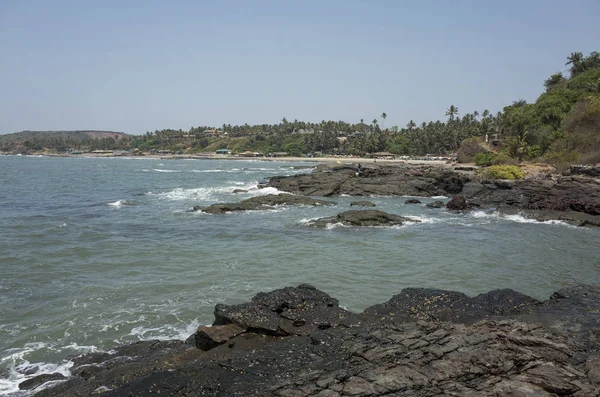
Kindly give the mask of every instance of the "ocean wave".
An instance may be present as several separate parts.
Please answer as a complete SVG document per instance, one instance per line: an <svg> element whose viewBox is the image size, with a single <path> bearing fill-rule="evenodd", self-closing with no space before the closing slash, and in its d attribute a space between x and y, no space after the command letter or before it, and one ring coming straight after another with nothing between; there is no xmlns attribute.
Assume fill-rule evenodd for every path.
<svg viewBox="0 0 600 397"><path fill-rule="evenodd" d="M521 214L503 214L496 211L491 212L481 211L475 211L470 214L471 218L481 219L502 220L526 224L534 224L557 225L561 225L570 226L569 224L563 221L559 220L548 220L542 221L527 217Z"/></svg>
<svg viewBox="0 0 600 397"><path fill-rule="evenodd" d="M153 169L151 170L155 172L166 173L179 173L182 171L180 170L176 170L158 169Z"/></svg>
<svg viewBox="0 0 600 397"><path fill-rule="evenodd" d="M165 325L158 327L152 327L138 326L131 329L129 336L135 337L141 341L158 339L159 340L171 340L175 339L184 341L197 330L200 324L197 318L190 323L182 326L170 325Z"/></svg>
<svg viewBox="0 0 600 397"><path fill-rule="evenodd" d="M116 207L114 208L119 208L124 205L135 205L135 202L130 200L116 200L118 201L106 203L107 206Z"/></svg>
<svg viewBox="0 0 600 397"><path fill-rule="evenodd" d="M73 362L66 360L60 363L30 362L27 358L30 354L40 350L48 350L59 351L64 349L75 350L80 347L75 344L58 349L43 342L38 342L34 343L28 343L22 348L8 350L8 354L0 359L0 367L7 369L0 376L0 395L25 396L38 392L51 385L57 383L57 381L48 382L29 392L20 390L18 386L22 382L40 375L46 374L59 373L66 377L71 376L70 369L73 365ZM84 349L80 353L89 352Z"/></svg>

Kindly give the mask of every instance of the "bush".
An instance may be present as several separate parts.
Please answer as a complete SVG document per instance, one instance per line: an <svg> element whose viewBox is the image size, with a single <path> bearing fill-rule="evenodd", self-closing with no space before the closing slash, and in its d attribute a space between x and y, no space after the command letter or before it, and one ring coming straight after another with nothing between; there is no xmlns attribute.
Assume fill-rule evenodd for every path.
<svg viewBox="0 0 600 397"><path fill-rule="evenodd" d="M504 153L500 153L493 159L492 164L493 165L518 165L519 161L516 159L509 156L508 154Z"/></svg>
<svg viewBox="0 0 600 397"><path fill-rule="evenodd" d="M478 170L477 175L485 179L508 179L512 180L517 179L522 179L525 175L518 166L514 165L495 165L487 168Z"/></svg>
<svg viewBox="0 0 600 397"><path fill-rule="evenodd" d="M498 155L492 152L486 152L484 153L477 153L473 158L475 165L480 166L490 166L494 164L494 160L498 157Z"/></svg>

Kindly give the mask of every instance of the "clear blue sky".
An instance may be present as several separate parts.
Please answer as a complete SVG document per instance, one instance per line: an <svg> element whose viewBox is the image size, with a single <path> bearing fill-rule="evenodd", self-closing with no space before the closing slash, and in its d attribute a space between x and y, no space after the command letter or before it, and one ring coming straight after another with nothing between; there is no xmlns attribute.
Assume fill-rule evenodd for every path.
<svg viewBox="0 0 600 397"><path fill-rule="evenodd" d="M33 130L102 129L135 133L164 128L188 129L199 125L277 123L280 119L370 121L387 112L386 126L441 119L451 103L462 113L486 109L495 112L518 98L533 102L542 91L544 78L565 68L566 57L573 51L589 52L600 49L600 4L598 0L440 1L362 0L89 1L37 1L1 0L0 11L0 133Z"/></svg>

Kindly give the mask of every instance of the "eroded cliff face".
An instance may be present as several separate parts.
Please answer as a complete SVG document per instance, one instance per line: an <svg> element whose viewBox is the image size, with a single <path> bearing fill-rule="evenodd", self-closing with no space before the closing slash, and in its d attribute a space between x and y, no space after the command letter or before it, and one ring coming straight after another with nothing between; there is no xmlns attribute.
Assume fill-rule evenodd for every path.
<svg viewBox="0 0 600 397"><path fill-rule="evenodd" d="M37 396L85 396L100 393L107 396L171 395L176 396L465 396L596 396L600 391L600 359L596 337L600 327L600 286L577 286L556 292L549 300L542 302L511 290L497 290L474 297L451 291L412 288L403 290L387 302L370 307L362 313L352 313L340 307L336 299L308 284L257 294L250 302L238 305L216 305L214 327L202 327L184 343L180 341L154 341L119 347L112 353L93 354L74 358L73 377L51 388L39 392Z"/></svg>

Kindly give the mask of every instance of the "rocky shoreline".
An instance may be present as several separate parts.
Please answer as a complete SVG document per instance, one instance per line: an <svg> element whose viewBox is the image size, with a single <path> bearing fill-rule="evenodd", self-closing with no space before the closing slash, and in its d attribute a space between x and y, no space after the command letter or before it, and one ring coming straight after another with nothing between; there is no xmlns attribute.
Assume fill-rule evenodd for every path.
<svg viewBox="0 0 600 397"><path fill-rule="evenodd" d="M357 166L349 165L334 166L330 165L322 165L309 174L272 177L266 185L280 190L298 195L332 197L343 195L358 196L420 196L424 197L449 196L453 198L447 208L453 210L468 210L478 208L492 208L502 213L520 213L527 217L543 221L550 220L560 220L579 226L600 227L600 167L571 167L571 172L567 175L548 173L543 173L521 180L487 180L476 177L472 171L454 170L448 167L369 164L358 171ZM446 203L438 203L438 207L442 207Z"/></svg>
<svg viewBox="0 0 600 397"><path fill-rule="evenodd" d="M600 342L597 337L600 321L600 287L580 285L558 291L548 300L542 302L511 290L497 290L471 297L458 292L416 288L404 289L385 303L369 307L363 313L353 313L343 309L335 298L309 285L304 284L255 295L251 302L235 305L218 304L215 308L215 320L212 327L202 327L186 341L148 341L120 347L109 353L95 353L73 358L72 377L39 392L37 396L85 396L99 394L107 396L319 396L323 397L344 396L596 396L600 391ZM52 374L28 380L22 387L31 389L51 379Z"/></svg>

